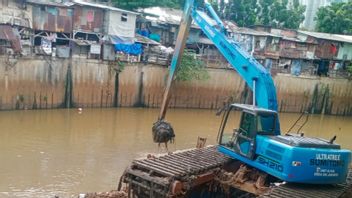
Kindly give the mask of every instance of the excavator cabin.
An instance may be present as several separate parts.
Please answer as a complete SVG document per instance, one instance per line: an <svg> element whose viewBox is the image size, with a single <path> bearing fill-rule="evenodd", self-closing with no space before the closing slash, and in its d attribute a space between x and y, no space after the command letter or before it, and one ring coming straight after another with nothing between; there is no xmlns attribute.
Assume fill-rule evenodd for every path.
<svg viewBox="0 0 352 198"><path fill-rule="evenodd" d="M245 104L231 104L224 115L220 127L218 139L219 144L218 150L226 155L245 163L251 167L254 167L279 179L290 182L299 183L324 184L339 183L344 183L348 173L348 165L350 161L350 151L341 149L339 145L324 139L291 134L281 135L276 133L276 126L278 115L276 111Z"/></svg>
<svg viewBox="0 0 352 198"><path fill-rule="evenodd" d="M257 107L253 105L241 104L232 104L224 115L223 121L220 128L219 135L219 144L229 149L234 151L239 154L250 159L253 159L255 154L256 142L255 140L257 135L275 135L275 131L277 115L275 111ZM238 121L238 113L235 112L235 110L241 112L238 128L235 128L236 122L236 118Z"/></svg>

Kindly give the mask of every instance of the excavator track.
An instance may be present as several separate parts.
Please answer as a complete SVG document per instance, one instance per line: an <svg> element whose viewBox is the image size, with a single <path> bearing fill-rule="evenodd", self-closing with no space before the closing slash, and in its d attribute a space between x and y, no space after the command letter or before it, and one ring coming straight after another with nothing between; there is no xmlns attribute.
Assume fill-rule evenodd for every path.
<svg viewBox="0 0 352 198"><path fill-rule="evenodd" d="M229 158L217 151L216 146L210 146L205 148L184 150L170 154L155 157L150 155L145 159L140 159L134 160L130 166L125 171L120 181L118 190L122 189L123 183L127 187L128 197L139 197L137 198L151 197L155 198L162 197L200 197L191 192L202 188L206 190L210 189L214 192L217 188L222 193L224 193L223 189L214 187L219 186L215 181L217 174L221 168L237 161ZM303 185L286 183L271 188L269 194L258 196L261 198L285 198L289 197L298 198L332 198L341 197L346 198L350 196L343 195L352 188L352 168L348 175L347 183L334 185ZM257 196L252 194L243 192L236 190L236 197L252 198Z"/></svg>
<svg viewBox="0 0 352 198"><path fill-rule="evenodd" d="M346 193L352 189L352 169L350 169L348 179L347 177L347 182L345 184L327 185L311 185L295 184L291 184L289 183L281 185L277 187L273 187L271 192L269 195L259 196L262 198L285 198L289 197L296 198L325 198L352 197L352 194L348 195Z"/></svg>
<svg viewBox="0 0 352 198"><path fill-rule="evenodd" d="M134 160L129 168L126 169L121 181L128 185L129 194L133 193L140 197L170 197L184 195L189 190L195 187L211 181L214 179L216 171L225 164L231 161L231 159L218 152L215 146L210 146L205 148L185 150L157 157L151 156L146 159ZM119 183L119 189L123 186Z"/></svg>

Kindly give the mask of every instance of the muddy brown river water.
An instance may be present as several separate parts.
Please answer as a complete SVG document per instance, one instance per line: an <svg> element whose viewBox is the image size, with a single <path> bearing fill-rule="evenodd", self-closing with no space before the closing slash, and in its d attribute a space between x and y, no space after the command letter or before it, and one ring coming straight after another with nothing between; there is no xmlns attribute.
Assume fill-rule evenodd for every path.
<svg viewBox="0 0 352 198"><path fill-rule="evenodd" d="M123 171L134 158L142 157L149 153L160 153L164 151L152 142L151 127L158 114L158 109L141 109L124 108L120 109L84 109L80 115L77 110L60 110L20 111L0 112L0 197L52 197L56 195L67 197L81 192L108 191L116 188L119 177ZM220 117L215 117L215 111L207 110L171 109L168 113L168 120L172 122L176 133L176 143L169 146L170 150L190 148L196 146L197 136L206 137L208 144L215 144L220 121ZM342 117L313 115L303 130L307 136L316 136L328 139L337 134L337 141L345 148L352 149L352 117ZM282 131L287 131L299 114L280 114Z"/></svg>

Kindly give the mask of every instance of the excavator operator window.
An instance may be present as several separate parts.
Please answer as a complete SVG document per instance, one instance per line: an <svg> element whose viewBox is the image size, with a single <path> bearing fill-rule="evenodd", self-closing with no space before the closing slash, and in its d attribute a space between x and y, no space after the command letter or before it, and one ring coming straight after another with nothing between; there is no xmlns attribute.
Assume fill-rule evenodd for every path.
<svg viewBox="0 0 352 198"><path fill-rule="evenodd" d="M275 125L276 116L272 114L265 114L263 115L258 115L257 118L257 133L261 135L274 135Z"/></svg>
<svg viewBox="0 0 352 198"><path fill-rule="evenodd" d="M249 113L243 112L240 127L239 129L241 134L248 137L249 138L254 138L256 134L256 119L255 115Z"/></svg>
<svg viewBox="0 0 352 198"><path fill-rule="evenodd" d="M238 128L241 115L241 112L233 110L228 111L228 115L223 127L224 127L222 135L220 138L220 143L221 145L225 145L229 147L233 147L234 139L235 138L234 133L237 128Z"/></svg>

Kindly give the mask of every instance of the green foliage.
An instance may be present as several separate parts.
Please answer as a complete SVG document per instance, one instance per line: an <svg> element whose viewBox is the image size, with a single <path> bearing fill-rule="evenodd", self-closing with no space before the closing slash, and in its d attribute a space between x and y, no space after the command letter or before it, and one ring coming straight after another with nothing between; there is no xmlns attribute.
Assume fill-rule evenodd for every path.
<svg viewBox="0 0 352 198"><path fill-rule="evenodd" d="M152 7L157 6L164 7L177 8L181 8L184 2L184 0L127 0L112 0L113 4L117 7L124 9L130 10L134 10L140 8Z"/></svg>
<svg viewBox="0 0 352 198"><path fill-rule="evenodd" d="M347 70L350 75L352 75L352 62L351 65L347 66Z"/></svg>
<svg viewBox="0 0 352 198"><path fill-rule="evenodd" d="M258 24L265 25L271 25L269 24L273 21L270 10L271 12L271 7L274 3L274 0L259 0L258 5L259 3L258 10L258 14L260 14L260 17L258 17L257 22Z"/></svg>
<svg viewBox="0 0 352 198"><path fill-rule="evenodd" d="M125 63L121 61L118 59L117 62L117 64L119 72L122 72L125 68Z"/></svg>
<svg viewBox="0 0 352 198"><path fill-rule="evenodd" d="M291 5L287 0L229 0L227 4L222 0L220 0L218 8L218 12L221 17L222 18L236 22L240 26L249 26L257 24L262 25L266 25L279 28L284 28L297 29L301 23L304 19L304 14L306 7L302 5L300 5L298 0L293 0Z"/></svg>
<svg viewBox="0 0 352 198"><path fill-rule="evenodd" d="M177 71L176 78L177 81L184 81L201 80L205 80L209 79L209 75L205 67L203 62L197 58L195 53L189 51L185 51L183 54L181 63Z"/></svg>
<svg viewBox="0 0 352 198"><path fill-rule="evenodd" d="M299 25L304 19L305 6L300 5L298 0L293 0L291 5L287 0L228 0L227 4L225 0L210 0L213 7L221 18L234 21L240 26L248 26L257 24L274 26L272 27L297 29ZM182 9L186 0L128 0L130 1L122 0L112 0L115 6L129 10L134 10L140 8L152 7L156 6ZM203 0L195 0L200 7L202 4Z"/></svg>
<svg viewBox="0 0 352 198"><path fill-rule="evenodd" d="M292 4L288 6L288 0L284 0L278 1L279 0L275 1L272 7L271 6L271 11L270 13L272 21L268 23L271 25L271 26L281 28L298 29L301 22L303 22L304 18L304 14L306 7L301 5L300 5L298 0L293 0Z"/></svg>
<svg viewBox="0 0 352 198"><path fill-rule="evenodd" d="M317 31L322 32L340 34L352 34L352 1L348 1L350 2L342 3L334 3L329 6L319 8L315 19L317 21L316 28Z"/></svg>
<svg viewBox="0 0 352 198"><path fill-rule="evenodd" d="M229 0L228 4L224 4L225 7L223 15L223 18L234 21L235 22L240 26L247 26L254 25L256 21L258 8L257 1L258 0Z"/></svg>
<svg viewBox="0 0 352 198"><path fill-rule="evenodd" d="M20 94L22 95L19 95L19 100L22 104L24 101L24 95Z"/></svg>
<svg viewBox="0 0 352 198"><path fill-rule="evenodd" d="M156 7L154 6L166 7L171 8L182 9L184 5L186 0L112 0L113 4L117 7L129 10L135 10L139 8ZM195 0L197 4L198 5L202 5L204 1L202 0ZM212 0L213 3L217 1L216 0Z"/></svg>

